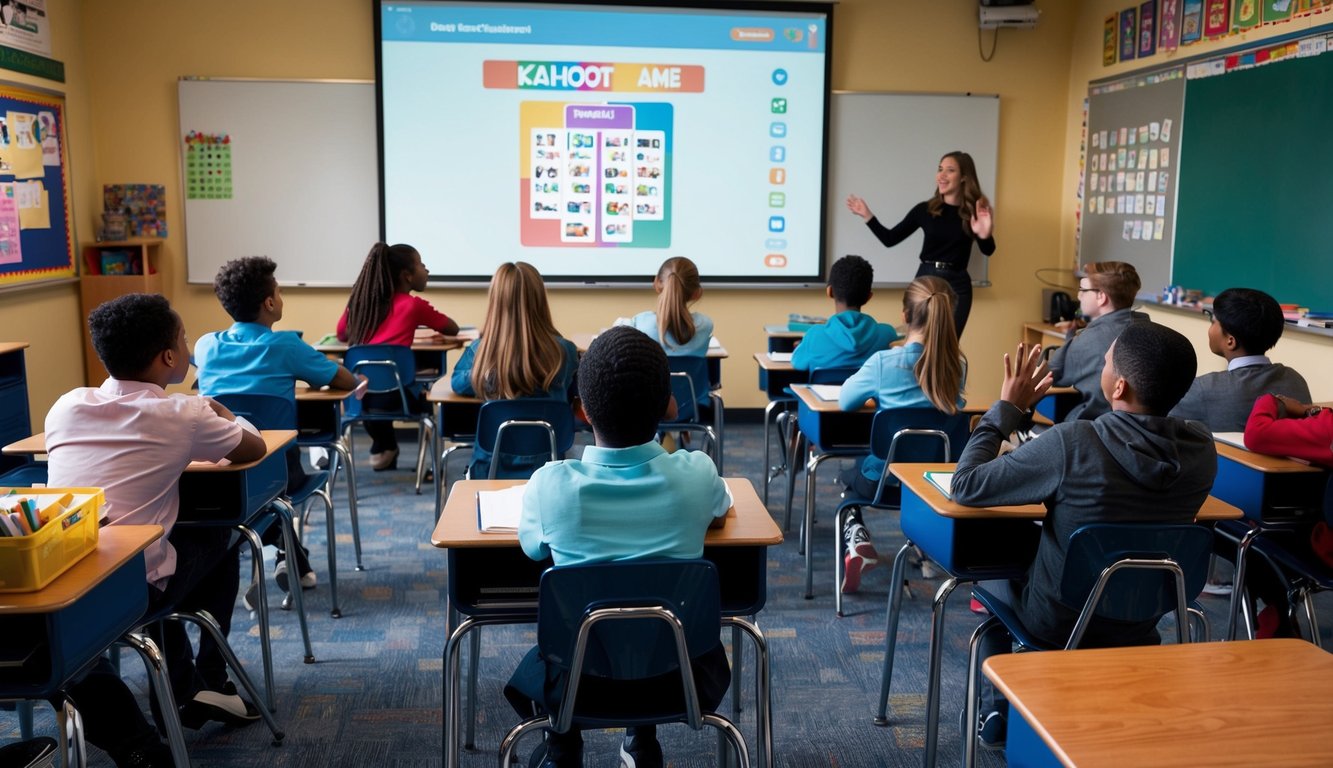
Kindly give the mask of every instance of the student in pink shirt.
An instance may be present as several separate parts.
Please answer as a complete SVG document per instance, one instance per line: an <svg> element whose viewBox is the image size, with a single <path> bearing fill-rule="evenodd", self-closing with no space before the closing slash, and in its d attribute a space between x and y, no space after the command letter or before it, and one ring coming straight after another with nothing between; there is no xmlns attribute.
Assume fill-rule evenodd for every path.
<svg viewBox="0 0 1333 768"><path fill-rule="evenodd" d="M429 273L416 249L409 245L376 243L371 249L355 283L347 306L337 325L337 337L351 345L376 344L411 345L417 326L425 326L445 335L457 335L458 323L436 310L428 301L410 294L425 290ZM379 471L395 468L398 454L397 442L391 422L365 422L365 429L372 439L370 452L372 469ZM366 408L394 407L398 397L370 395L365 400ZM424 404L409 392L410 405L424 409ZM375 401L385 397L383 405Z"/></svg>

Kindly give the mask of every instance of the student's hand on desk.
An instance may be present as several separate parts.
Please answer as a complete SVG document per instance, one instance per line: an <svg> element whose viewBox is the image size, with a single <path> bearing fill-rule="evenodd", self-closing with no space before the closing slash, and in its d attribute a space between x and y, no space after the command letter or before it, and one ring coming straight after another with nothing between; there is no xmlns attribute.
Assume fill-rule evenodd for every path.
<svg viewBox="0 0 1333 768"><path fill-rule="evenodd" d="M1288 396L1275 394L1274 396L1279 405L1278 412L1279 418L1302 418L1308 415L1312 407L1311 405L1302 403L1298 400Z"/></svg>
<svg viewBox="0 0 1333 768"><path fill-rule="evenodd" d="M853 193L846 198L846 205L849 210L863 219L868 222L874 216L863 199Z"/></svg>
<svg viewBox="0 0 1333 768"><path fill-rule="evenodd" d="M1001 391L1001 399L1013 405L1022 411L1027 412L1045 395L1052 385L1053 377L1041 355L1042 345L1028 345L1019 343L1016 356L1013 360L1007 352L1004 356L1005 375Z"/></svg>

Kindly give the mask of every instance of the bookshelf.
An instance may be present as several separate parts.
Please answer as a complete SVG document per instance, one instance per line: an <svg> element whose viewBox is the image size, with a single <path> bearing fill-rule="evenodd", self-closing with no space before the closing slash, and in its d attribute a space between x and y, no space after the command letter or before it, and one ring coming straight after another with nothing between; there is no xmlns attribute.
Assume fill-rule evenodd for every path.
<svg viewBox="0 0 1333 768"><path fill-rule="evenodd" d="M80 307L83 317L83 326L86 381L89 386L99 386L108 375L94 350L85 318L94 308L108 300L130 293L163 293L163 278L158 268L163 238L131 238L126 240L98 242L82 246L82 273L80 281ZM122 274L104 274L104 268L108 271L125 270Z"/></svg>

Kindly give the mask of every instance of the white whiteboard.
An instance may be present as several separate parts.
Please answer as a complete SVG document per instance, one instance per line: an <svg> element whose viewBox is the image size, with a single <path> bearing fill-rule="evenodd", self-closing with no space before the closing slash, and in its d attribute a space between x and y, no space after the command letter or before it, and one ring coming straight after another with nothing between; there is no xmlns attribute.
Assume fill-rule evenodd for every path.
<svg viewBox="0 0 1333 768"><path fill-rule="evenodd" d="M185 199L187 282L211 284L219 267L229 259L264 254L278 263L277 278L287 286L351 286L379 230L379 205L375 92L371 82L180 79L179 83L180 147L189 131L230 136L232 151L232 199Z"/></svg>
<svg viewBox="0 0 1333 768"><path fill-rule="evenodd" d="M874 265L876 286L905 285L913 280L919 265L922 236L919 231L892 249L885 248L860 219L846 209L844 201L849 193L860 194L885 226L895 226L913 206L932 196L938 161L948 151L961 150L973 156L984 192L994 204L998 148L999 104L998 96L835 92L831 102L828 197L827 202L828 230L827 265L847 254L859 254ZM969 271L975 284L988 284L988 259L974 247ZM997 256L1003 251L1002 235L997 238Z"/></svg>

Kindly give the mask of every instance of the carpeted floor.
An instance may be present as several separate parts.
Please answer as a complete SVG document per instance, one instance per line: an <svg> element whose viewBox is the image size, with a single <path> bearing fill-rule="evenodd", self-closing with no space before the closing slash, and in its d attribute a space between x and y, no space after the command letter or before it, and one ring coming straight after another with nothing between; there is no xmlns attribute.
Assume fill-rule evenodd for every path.
<svg viewBox="0 0 1333 768"><path fill-rule="evenodd" d="M237 730L214 724L186 734L195 766L437 766L441 764L441 656L444 639L445 555L428 543L433 521L430 494L414 495L409 471L372 473L364 456L357 457L365 572L354 572L350 529L346 519L344 485L336 490L342 619L329 618L324 525L317 509L306 536L321 583L306 595L316 664L304 665L296 616L274 609L274 652L279 721L288 735L281 747L273 747L262 723ZM769 601L758 620L770 643L774 686L776 761L779 766L920 766L923 756L929 601L938 583L909 568L913 599L904 603L890 710L891 728L871 724L878 695L885 631L889 564L870 572L860 594L847 597L845 619L834 616L831 518L838 494L836 461L821 470L815 534L815 600L803 600L803 559L798 555L795 530L769 554ZM536 641L533 626L484 629L475 750L464 753L464 767L495 766L498 741L518 719L501 697L501 687L522 654ZM979 620L968 610L965 590L951 598L946 622L939 764L958 765L961 751L958 723L962 705L967 638ZM726 473L761 481L763 457L762 432L758 424L728 424ZM716 763L716 737L671 725L660 730L670 766L708 766ZM253 676L262 683L257 626L238 603L232 645ZM588 734L584 763L591 768L617 766L618 733ZM886 558L902 543L895 513L871 513L866 520ZM754 748L753 687L747 684L739 724ZM143 694L147 685L138 661L126 654L124 671L132 687ZM1203 597L1217 634L1226 599ZM18 737L12 713L0 713L0 741ZM774 482L769 507L781 524L784 484ZM978 765L1002 765L1002 755L982 752ZM451 478L462 476L465 451L451 462ZM46 710L39 712L38 729L50 732L53 720ZM95 749L91 765L111 765ZM1326 627L1330 605L1319 602ZM412 455L412 444L403 443L403 456Z"/></svg>

